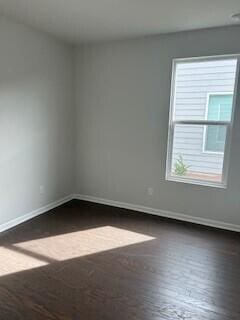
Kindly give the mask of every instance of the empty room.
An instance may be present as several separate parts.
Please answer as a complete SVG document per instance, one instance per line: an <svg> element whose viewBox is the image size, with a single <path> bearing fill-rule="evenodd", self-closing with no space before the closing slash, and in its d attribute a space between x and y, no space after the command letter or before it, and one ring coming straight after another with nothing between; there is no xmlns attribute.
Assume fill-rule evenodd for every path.
<svg viewBox="0 0 240 320"><path fill-rule="evenodd" d="M240 320L240 0L235 0L147 0L0 0L0 320Z"/></svg>

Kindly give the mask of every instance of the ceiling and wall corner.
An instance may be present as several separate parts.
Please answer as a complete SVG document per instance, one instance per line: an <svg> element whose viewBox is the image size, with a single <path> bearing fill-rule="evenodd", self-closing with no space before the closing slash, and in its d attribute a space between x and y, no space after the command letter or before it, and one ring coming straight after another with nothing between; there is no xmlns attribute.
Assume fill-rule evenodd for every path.
<svg viewBox="0 0 240 320"><path fill-rule="evenodd" d="M199 1L187 0L120 0L29 0L0 0L0 13L15 20L38 29L49 33L63 40L71 43L94 42L123 39L158 34L223 26L228 26L239 22L230 18L232 15L240 12L240 4L239 0L203 0Z"/></svg>

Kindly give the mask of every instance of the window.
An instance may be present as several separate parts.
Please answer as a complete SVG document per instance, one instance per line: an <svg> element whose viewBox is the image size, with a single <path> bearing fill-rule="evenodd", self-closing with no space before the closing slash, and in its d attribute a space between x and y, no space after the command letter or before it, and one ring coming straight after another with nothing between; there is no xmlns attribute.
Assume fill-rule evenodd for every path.
<svg viewBox="0 0 240 320"><path fill-rule="evenodd" d="M239 56L223 56L219 57L202 58L184 59L174 59L173 66L171 104L169 122L169 130L167 162L166 179L171 180L218 187L226 187L231 135L233 121L235 94L237 85L239 62Z"/></svg>
<svg viewBox="0 0 240 320"><path fill-rule="evenodd" d="M210 94L208 100L207 111L206 116L207 114L207 120L214 120L231 121L232 108L233 102L233 94ZM226 133L225 128L218 126L213 127L208 127L205 134L205 138L204 151L207 152L217 152L224 153L224 144Z"/></svg>

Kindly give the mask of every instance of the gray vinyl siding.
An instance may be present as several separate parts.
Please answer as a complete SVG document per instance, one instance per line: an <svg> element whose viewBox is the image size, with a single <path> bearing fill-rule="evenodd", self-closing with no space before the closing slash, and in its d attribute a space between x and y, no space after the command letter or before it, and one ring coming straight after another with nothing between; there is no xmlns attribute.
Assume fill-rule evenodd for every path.
<svg viewBox="0 0 240 320"><path fill-rule="evenodd" d="M208 94L213 93L232 93L234 90L235 74L236 64L234 60L222 60L216 61L182 63L177 65L175 88L174 115L176 120L202 120L206 119L207 101ZM181 154L185 163L190 166L189 170L207 173L220 174L222 170L223 160L223 154L208 153L204 152L204 130L203 126L180 126L176 126L175 130L173 148L173 154L172 167Z"/></svg>

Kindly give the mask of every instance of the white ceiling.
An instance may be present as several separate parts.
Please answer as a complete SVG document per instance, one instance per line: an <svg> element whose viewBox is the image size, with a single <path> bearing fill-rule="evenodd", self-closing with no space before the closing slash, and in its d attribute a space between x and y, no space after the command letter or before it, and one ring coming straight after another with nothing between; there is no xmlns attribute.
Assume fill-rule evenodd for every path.
<svg viewBox="0 0 240 320"><path fill-rule="evenodd" d="M6 16L11 17L18 21L45 31L65 40L76 43L126 38L154 34L174 32L178 31L196 29L218 26L230 25L234 23L230 18L231 14L240 12L240 0L0 0L0 13Z"/></svg>

